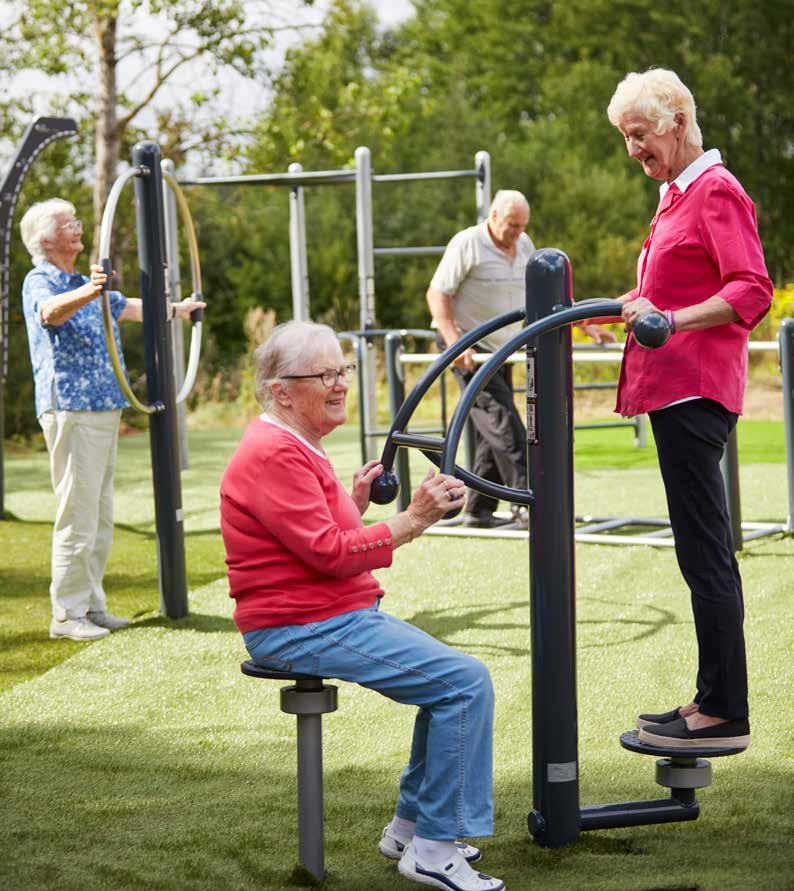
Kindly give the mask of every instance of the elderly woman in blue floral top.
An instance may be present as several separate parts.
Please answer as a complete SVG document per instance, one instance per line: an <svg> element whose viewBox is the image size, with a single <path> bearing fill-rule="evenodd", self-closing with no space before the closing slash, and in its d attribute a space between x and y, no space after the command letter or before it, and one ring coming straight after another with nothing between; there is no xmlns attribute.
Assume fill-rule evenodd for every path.
<svg viewBox="0 0 794 891"><path fill-rule="evenodd" d="M105 343L101 305L98 300L107 279L100 266L91 265L89 279L76 271L75 262L83 249L82 226L71 203L56 198L33 205L21 220L21 235L35 265L23 282L23 306L35 383L36 413L44 433L50 459L51 476L57 504L53 534L50 637L82 641L98 639L130 623L107 612L103 577L112 542L113 526L112 504L117 435L122 408L127 404L117 384ZM115 338L119 344L118 320L142 321L142 301L114 291L109 294ZM186 319L196 306L190 299L175 305L175 316Z"/></svg>

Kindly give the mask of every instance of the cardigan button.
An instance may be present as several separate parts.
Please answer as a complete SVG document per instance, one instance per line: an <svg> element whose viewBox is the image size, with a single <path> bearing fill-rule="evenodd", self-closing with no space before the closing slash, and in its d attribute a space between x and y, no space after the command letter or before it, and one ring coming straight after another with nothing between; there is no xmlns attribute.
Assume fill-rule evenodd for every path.
<svg viewBox="0 0 794 891"><path fill-rule="evenodd" d="M355 546L352 546L351 550L353 553L357 553L358 551L358 547L354 545Z"/></svg>

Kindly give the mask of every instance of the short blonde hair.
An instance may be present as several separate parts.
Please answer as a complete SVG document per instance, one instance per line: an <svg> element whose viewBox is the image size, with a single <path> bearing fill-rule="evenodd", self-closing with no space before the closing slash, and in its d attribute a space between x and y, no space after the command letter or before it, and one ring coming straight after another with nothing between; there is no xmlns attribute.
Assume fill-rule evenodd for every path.
<svg viewBox="0 0 794 891"><path fill-rule="evenodd" d="M498 219L502 220L506 218L514 208L519 207L526 208L528 214L530 210L529 203L523 193L517 190L498 190L493 199L490 208L490 213L495 213Z"/></svg>
<svg viewBox="0 0 794 891"><path fill-rule="evenodd" d="M66 213L75 214L75 206L69 202L59 198L55 198L33 204L24 215L20 224L21 237L26 248L30 254L34 265L38 265L47 258L43 242L54 240L57 229L57 216Z"/></svg>
<svg viewBox="0 0 794 891"><path fill-rule="evenodd" d="M270 384L284 375L302 372L316 351L331 342L339 344L336 333L327 325L304 321L293 320L276 326L267 340L253 351L256 399L266 409L272 399Z"/></svg>
<svg viewBox="0 0 794 891"><path fill-rule="evenodd" d="M702 134L697 123L695 101L691 92L673 71L654 67L642 73L631 72L620 82L607 108L608 118L615 127L620 128L623 117L632 113L640 115L652 125L656 134L660 135L674 128L677 114L683 115L685 130L685 143L702 148Z"/></svg>

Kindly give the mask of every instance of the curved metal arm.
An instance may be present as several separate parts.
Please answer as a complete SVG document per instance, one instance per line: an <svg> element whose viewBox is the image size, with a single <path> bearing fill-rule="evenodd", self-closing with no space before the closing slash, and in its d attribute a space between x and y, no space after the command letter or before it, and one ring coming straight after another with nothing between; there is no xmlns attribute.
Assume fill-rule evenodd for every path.
<svg viewBox="0 0 794 891"><path fill-rule="evenodd" d="M108 196L101 224L99 250L100 262L107 277L107 281L102 293L103 326L108 353L119 386L123 394L132 407L144 414L155 414L165 410L164 404L160 402L149 405L139 400L132 390L121 362L116 343L109 297L109 285L112 272L112 263L110 259L110 240L113 222L119 197L126 183L135 177L144 175L144 167L131 167L116 180Z"/></svg>
<svg viewBox="0 0 794 891"><path fill-rule="evenodd" d="M507 325L522 321L525 317L525 309L519 309L500 315L467 333L441 354L420 378L398 411L390 428L382 453L380 462L386 471L391 471L397 447L393 440L393 434L403 432L422 398L436 380L460 355L487 335Z"/></svg>
<svg viewBox="0 0 794 891"><path fill-rule="evenodd" d="M186 235L190 260L192 292L191 297L194 301L202 299L202 287L200 261L197 239L188 203L178 182L168 171L162 170L163 178L175 196ZM188 364L182 385L175 398L177 404L183 401L193 388L197 372L201 349L203 309L197 309L190 314L193 324Z"/></svg>
<svg viewBox="0 0 794 891"><path fill-rule="evenodd" d="M455 458L466 420L478 395L513 352L527 345L531 341L548 332L590 317L595 313L602 316L619 315L622 305L617 301L603 300L574 305L530 324L493 354L485 364L481 366L467 386L451 420L440 462L440 470L445 473L455 473ZM531 490L517 490L474 477L472 488L484 492L483 483L488 486L488 494L514 503L529 504L534 500Z"/></svg>

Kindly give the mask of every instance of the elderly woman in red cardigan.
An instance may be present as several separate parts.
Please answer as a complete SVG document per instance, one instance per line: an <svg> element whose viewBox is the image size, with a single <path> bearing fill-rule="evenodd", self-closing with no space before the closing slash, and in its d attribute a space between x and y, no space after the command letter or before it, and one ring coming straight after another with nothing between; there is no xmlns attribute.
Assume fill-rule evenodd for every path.
<svg viewBox="0 0 794 891"><path fill-rule="evenodd" d="M231 595L236 601L234 618L253 661L266 667L342 679L360 684L400 703L418 706L409 761L402 775L396 811L377 844L381 854L398 862L399 873L410 880L452 891L504 891L504 883L469 866L481 856L477 848L456 840L458 836L487 836L493 832L492 774L493 688L487 667L480 662L379 609L384 592L371 570L390 566L395 549L415 539L449 510L463 507L465 487L456 477L429 472L406 509L386 521L365 526L361 518L369 504L370 486L384 468L373 460L356 473L351 494L338 481L324 449L323 438L346 420L346 396L355 366L346 363L334 332L327 326L295 321L278 326L254 357L258 397L266 411L250 424L224 475L221 490L221 522Z"/></svg>
<svg viewBox="0 0 794 891"><path fill-rule="evenodd" d="M666 315L674 335L659 350L645 350L629 335L620 376L616 410L624 415L648 413L654 433L680 570L690 590L699 653L695 695L689 703L664 713L639 715L640 740L664 748L708 747L743 748L750 744L742 584L736 560L719 463L742 408L747 369L748 334L769 310L773 291L759 240L754 205L736 178L725 168L717 148L704 152L692 93L671 70L654 69L630 74L619 84L607 110L610 122L622 133L629 156L640 163L646 175L661 182L659 204L638 260L637 287L622 297L623 317L629 330L643 313L656 309Z"/></svg>

